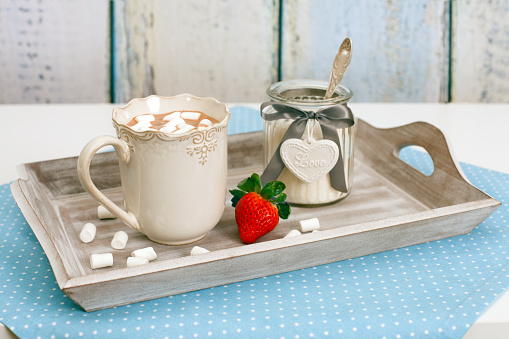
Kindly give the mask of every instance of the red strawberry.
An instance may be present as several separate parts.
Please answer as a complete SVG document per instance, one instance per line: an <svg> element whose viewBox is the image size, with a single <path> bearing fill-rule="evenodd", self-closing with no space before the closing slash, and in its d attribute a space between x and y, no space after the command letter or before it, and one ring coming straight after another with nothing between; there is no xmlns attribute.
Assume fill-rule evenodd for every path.
<svg viewBox="0 0 509 339"><path fill-rule="evenodd" d="M233 196L232 201L232 206L235 207L235 216L241 240L247 244L252 243L275 228L279 222L279 218L287 219L290 213L290 207L286 201L286 194L281 192L285 189L285 185L281 182L277 181L268 182L262 189L259 175L255 173L250 177L245 179L238 184L238 189L230 190Z"/></svg>

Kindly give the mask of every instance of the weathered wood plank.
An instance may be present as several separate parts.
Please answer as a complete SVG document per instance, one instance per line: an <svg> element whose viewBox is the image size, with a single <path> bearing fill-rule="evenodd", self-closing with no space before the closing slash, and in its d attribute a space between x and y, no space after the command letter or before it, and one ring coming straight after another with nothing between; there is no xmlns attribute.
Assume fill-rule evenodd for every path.
<svg viewBox="0 0 509 339"><path fill-rule="evenodd" d="M107 1L98 0L88 1L44 1L28 0L23 2L11 0L0 2L0 65L2 72L0 79L0 103L54 103L109 102L109 5Z"/></svg>
<svg viewBox="0 0 509 339"><path fill-rule="evenodd" d="M282 79L309 78L328 80L333 59L342 40L346 37L351 37L353 44L353 57L349 68L342 82L354 91L354 100L362 102L392 101L443 102L448 100L449 10L449 1L388 1L352 0L339 1L325 0L283 0Z"/></svg>
<svg viewBox="0 0 509 339"><path fill-rule="evenodd" d="M168 95L187 92L200 96L212 96L222 101L261 101L265 99L265 88L277 79L278 13L279 2L275 0L260 0L245 2L230 0L220 2L195 0L189 1L169 1L151 0L149 1L114 2L115 37L115 102L125 102L132 98L151 94Z"/></svg>
<svg viewBox="0 0 509 339"><path fill-rule="evenodd" d="M509 0L481 1L461 0L452 2L453 8L452 67L452 79L451 100L458 102L470 102L505 103L509 102Z"/></svg>

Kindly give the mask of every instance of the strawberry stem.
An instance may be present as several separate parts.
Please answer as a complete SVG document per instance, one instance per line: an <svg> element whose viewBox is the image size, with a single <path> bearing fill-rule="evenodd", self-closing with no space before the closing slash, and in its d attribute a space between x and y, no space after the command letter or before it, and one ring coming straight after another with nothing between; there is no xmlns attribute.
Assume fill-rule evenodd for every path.
<svg viewBox="0 0 509 339"><path fill-rule="evenodd" d="M285 184L279 181L271 181L265 185L261 191L261 196L267 200L271 201L274 197L276 197L281 194L284 189L286 188Z"/></svg>
<svg viewBox="0 0 509 339"><path fill-rule="evenodd" d="M245 179L240 182L237 186L240 189L246 192L253 192L260 193L261 191L261 181L259 175L253 172L252 176Z"/></svg>

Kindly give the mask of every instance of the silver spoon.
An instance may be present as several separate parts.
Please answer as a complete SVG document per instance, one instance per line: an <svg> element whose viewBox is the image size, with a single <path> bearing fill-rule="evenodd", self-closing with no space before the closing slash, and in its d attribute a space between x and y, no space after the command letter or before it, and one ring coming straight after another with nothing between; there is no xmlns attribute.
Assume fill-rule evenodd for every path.
<svg viewBox="0 0 509 339"><path fill-rule="evenodd" d="M352 51L352 44L350 38L346 38L342 43L335 57L332 68L329 81L329 85L327 90L325 94L325 99L329 99L333 97L332 96L337 86L340 82L344 75L350 63Z"/></svg>

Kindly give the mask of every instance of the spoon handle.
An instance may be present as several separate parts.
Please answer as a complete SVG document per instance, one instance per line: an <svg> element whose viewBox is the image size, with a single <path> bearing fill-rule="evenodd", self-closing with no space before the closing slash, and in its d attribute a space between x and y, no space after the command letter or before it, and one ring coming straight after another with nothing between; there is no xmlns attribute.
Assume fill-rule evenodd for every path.
<svg viewBox="0 0 509 339"><path fill-rule="evenodd" d="M329 99L333 97L332 96L337 86L340 82L344 75L350 63L352 51L352 44L350 38L346 38L342 43L335 57L332 68L329 81L329 85L325 95L325 99Z"/></svg>

